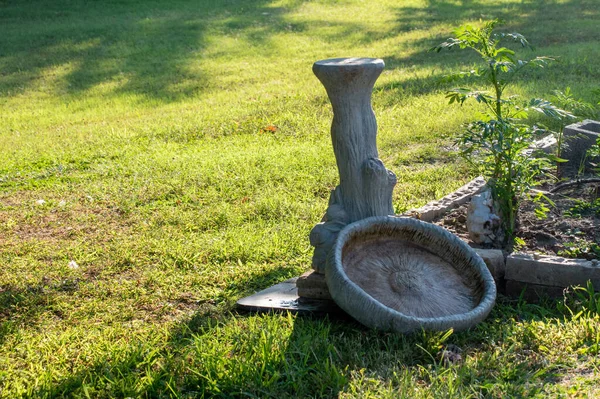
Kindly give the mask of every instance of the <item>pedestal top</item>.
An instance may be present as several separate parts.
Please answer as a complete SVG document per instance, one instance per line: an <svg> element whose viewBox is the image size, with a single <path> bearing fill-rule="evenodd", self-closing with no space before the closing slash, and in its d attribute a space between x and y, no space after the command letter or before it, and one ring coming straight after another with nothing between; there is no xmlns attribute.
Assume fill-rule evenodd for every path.
<svg viewBox="0 0 600 399"><path fill-rule="evenodd" d="M349 58L334 58L330 59L322 60L315 62L315 67L332 67L336 68L353 67L363 67L367 68L371 67L378 68L383 68L385 65L383 59L371 58L364 58L353 57Z"/></svg>
<svg viewBox="0 0 600 399"><path fill-rule="evenodd" d="M331 97L331 92L343 91L344 92L361 91L370 92L375 82L385 66L383 59L369 58L354 58L337 58L322 60L315 62L312 69L314 73L324 85L330 95L330 98L333 104L337 100Z"/></svg>

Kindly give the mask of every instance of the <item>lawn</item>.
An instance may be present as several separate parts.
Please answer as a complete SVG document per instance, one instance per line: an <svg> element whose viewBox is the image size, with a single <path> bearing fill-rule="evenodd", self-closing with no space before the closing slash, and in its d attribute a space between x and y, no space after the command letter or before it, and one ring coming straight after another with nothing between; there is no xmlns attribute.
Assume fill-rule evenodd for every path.
<svg viewBox="0 0 600 399"><path fill-rule="evenodd" d="M311 250L307 235L326 209L329 192L337 183L337 172L328 132L332 114L326 93L311 71L313 61L330 57L359 56L383 58L387 67L375 86L372 103L378 120L380 157L398 176L393 205L398 213L436 199L467 182L473 175L453 149L453 137L478 109L447 105L442 77L477 62L477 57L457 51L434 54L427 50L447 38L458 24L496 17L507 21L501 30L522 32L536 48L530 55L554 55L560 60L543 70L530 70L515 83L515 95L548 97L554 89L570 88L575 95L589 101L600 84L599 9L597 0L520 1L362 0L0 0L0 396L5 397L374 397L591 397L600 395L600 318L597 308L571 299L537 305L502 298L488 319L469 333L397 335L371 331L343 317L299 317L288 314L238 314L235 300L310 269ZM440 357L446 347L461 349L459 361L446 362Z"/></svg>

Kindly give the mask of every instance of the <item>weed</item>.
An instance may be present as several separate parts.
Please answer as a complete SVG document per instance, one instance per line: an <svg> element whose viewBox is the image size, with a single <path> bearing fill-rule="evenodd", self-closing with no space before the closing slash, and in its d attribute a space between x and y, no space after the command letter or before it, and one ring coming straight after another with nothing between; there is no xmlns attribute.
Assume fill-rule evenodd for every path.
<svg viewBox="0 0 600 399"><path fill-rule="evenodd" d="M598 138L595 144L590 147L586 153L586 160L587 160L592 164L593 170L594 170L596 174L600 174L600 167L597 162L600 158L600 138Z"/></svg>
<svg viewBox="0 0 600 399"><path fill-rule="evenodd" d="M600 244L591 241L585 240L576 240L576 241L565 243L565 249L559 251L557 255L569 258L599 259L600 259Z"/></svg>
<svg viewBox="0 0 600 399"><path fill-rule="evenodd" d="M570 217L576 218L577 217L594 215L596 216L600 216L600 198L596 198L590 201L576 200L573 206L569 209L564 211L564 215Z"/></svg>

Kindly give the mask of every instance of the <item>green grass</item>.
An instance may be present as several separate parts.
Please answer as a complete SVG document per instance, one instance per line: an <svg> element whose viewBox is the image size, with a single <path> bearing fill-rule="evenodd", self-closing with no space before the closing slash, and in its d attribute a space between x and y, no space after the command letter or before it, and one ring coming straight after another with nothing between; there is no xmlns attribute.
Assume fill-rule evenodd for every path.
<svg viewBox="0 0 600 399"><path fill-rule="evenodd" d="M474 116L476 109L447 106L439 78L477 60L460 51L435 54L426 51L449 36L454 26L486 16L506 19L505 29L523 32L538 49L531 55L558 55L561 61L542 71L531 71L516 84L516 94L544 96L569 86L576 96L590 100L600 81L598 42L599 13L596 1L549 1L235 0L54 1L0 0L0 396L7 397L357 397L500 397L597 396L600 321L596 310L577 314L577 306L535 305L502 300L488 319L473 331L445 336L427 333L403 336L370 331L345 319L302 318L288 315L245 315L235 313L234 304L238 298L308 270L311 256L307 233L320 219L338 177L329 137L330 107L323 88L310 70L314 60L339 56L383 57L387 66L375 87L373 103L378 120L380 157L399 177L393 200L398 213L439 197L467 182L471 174L452 151L452 135ZM447 343L461 347L462 360L454 365L442 362L439 355ZM268 125L278 126L276 133L263 130Z"/></svg>

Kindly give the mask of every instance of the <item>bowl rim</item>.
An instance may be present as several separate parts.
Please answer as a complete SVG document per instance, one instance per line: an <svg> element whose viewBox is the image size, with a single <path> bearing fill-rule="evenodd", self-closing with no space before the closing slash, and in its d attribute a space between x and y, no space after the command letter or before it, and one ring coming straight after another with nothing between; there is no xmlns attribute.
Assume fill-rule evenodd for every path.
<svg viewBox="0 0 600 399"><path fill-rule="evenodd" d="M351 306L346 305L348 294L337 292L339 288L350 292L351 296L356 296L387 314L392 319L408 322L413 325L419 325L426 329L430 328L439 330L457 325L461 329L470 328L466 324L475 324L483 320L488 315L495 303L496 297L496 287L493 277L483 260L470 246L455 235L439 226L408 217L386 216L376 216L360 220L347 225L340 232L329 255L326 267L326 278L332 298L342 309L361 322L371 317L357 317ZM483 290L480 301L474 308L467 312L453 315L432 317L433 318L411 316L389 307L378 301L349 278L344 270L342 262L342 253L345 244L351 236L357 232L364 231L376 225L385 225L400 226L419 231L427 231L447 242L458 249L460 256L465 256L469 264L474 267L483 285ZM333 282L334 279L343 281L345 287L341 287ZM432 253L437 255L436 251L428 249Z"/></svg>

